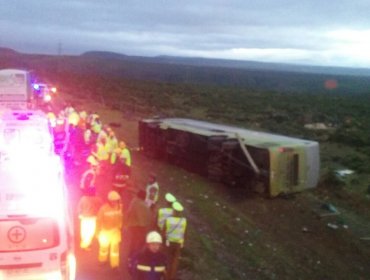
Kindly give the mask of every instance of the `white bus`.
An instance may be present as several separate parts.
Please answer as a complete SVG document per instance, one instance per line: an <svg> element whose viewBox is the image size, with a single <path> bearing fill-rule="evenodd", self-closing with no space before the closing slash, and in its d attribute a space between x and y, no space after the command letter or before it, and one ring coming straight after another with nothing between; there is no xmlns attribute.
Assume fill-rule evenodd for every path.
<svg viewBox="0 0 370 280"><path fill-rule="evenodd" d="M293 193L316 187L319 179L320 163L319 142L290 137L225 125L217 124L198 120L174 118L154 119L144 119L139 122L139 143L146 155L161 158L231 186L238 186L250 189L259 189L272 198L280 194Z"/></svg>
<svg viewBox="0 0 370 280"><path fill-rule="evenodd" d="M75 278L76 263L74 253L72 216L69 207L62 166L58 156L41 155L37 158L25 157L21 160L7 156L0 158L0 280L71 280Z"/></svg>

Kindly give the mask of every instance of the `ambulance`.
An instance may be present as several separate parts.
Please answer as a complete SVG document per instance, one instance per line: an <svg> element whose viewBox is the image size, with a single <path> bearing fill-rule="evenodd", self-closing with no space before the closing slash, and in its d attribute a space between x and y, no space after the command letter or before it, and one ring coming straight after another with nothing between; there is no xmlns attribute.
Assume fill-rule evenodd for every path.
<svg viewBox="0 0 370 280"><path fill-rule="evenodd" d="M1 157L0 164L0 280L70 280L75 279L76 263L74 253L72 216L70 210L61 161L58 156L45 155L40 154L37 158L26 157L20 158L8 156Z"/></svg>
<svg viewBox="0 0 370 280"><path fill-rule="evenodd" d="M74 252L73 221L65 180L63 164L59 156L54 153L53 144L53 138L46 115L42 111L26 110L5 110L0 112L0 280L70 280L75 279L76 263Z"/></svg>

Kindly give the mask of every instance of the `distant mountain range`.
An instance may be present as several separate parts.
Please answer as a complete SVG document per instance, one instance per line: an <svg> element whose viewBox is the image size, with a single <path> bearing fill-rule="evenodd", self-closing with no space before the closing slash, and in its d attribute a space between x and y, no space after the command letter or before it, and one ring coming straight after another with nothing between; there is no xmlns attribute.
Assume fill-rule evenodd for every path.
<svg viewBox="0 0 370 280"><path fill-rule="evenodd" d="M315 66L278 63L270 63L254 61L233 60L221 59L213 59L197 57L187 57L165 56L146 57L138 56L128 56L128 55L111 52L95 51L90 51L82 54L81 56L93 58L100 58L115 59L127 61L136 61L154 63L174 64L194 66L213 67L221 67L237 69L260 70L267 70L291 72L306 73L326 74L341 75L370 76L370 69L366 68L335 67Z"/></svg>
<svg viewBox="0 0 370 280"><path fill-rule="evenodd" d="M99 78L153 81L170 83L197 84L241 88L245 88L256 91L272 91L282 93L310 93L331 92L347 94L355 94L370 93L370 69L358 68L312 66L273 63L268 63L249 61L163 56L152 57L132 56L112 52L92 51L75 56L69 55L61 55L23 54L7 48L0 48L0 68L18 68L34 70L37 74L56 80L62 75L85 78L95 77ZM335 88L326 88L325 83L329 80L334 80Z"/></svg>

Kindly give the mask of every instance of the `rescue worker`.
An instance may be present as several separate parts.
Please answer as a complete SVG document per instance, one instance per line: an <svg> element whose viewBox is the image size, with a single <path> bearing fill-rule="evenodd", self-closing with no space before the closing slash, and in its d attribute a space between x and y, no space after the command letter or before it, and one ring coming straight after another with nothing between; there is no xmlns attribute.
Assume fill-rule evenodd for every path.
<svg viewBox="0 0 370 280"><path fill-rule="evenodd" d="M127 147L126 143L124 141L120 141L119 145L120 151L120 159L124 161L125 165L127 166L128 174L129 176L131 173L131 155L130 151Z"/></svg>
<svg viewBox="0 0 370 280"><path fill-rule="evenodd" d="M127 181L129 178L129 171L123 159L118 159L112 166L112 170L113 176L112 180L113 186L117 192L118 191L121 195L122 190L126 187L127 183ZM113 154L117 154L117 152Z"/></svg>
<svg viewBox="0 0 370 280"><path fill-rule="evenodd" d="M110 129L108 134L107 141L108 146L108 150L110 154L113 154L118 147L118 140L116 136L114 131L111 129Z"/></svg>
<svg viewBox="0 0 370 280"><path fill-rule="evenodd" d="M137 196L133 198L128 208L127 213L126 224L127 238L129 246L129 256L131 257L135 254L142 249L145 243L145 239L146 235L149 230L152 223L152 218L150 210L147 206L145 202L145 191L141 190L137 192Z"/></svg>
<svg viewBox="0 0 370 280"><path fill-rule="evenodd" d="M96 154L99 162L100 168L100 173L104 175L108 175L107 172L108 172L110 155L109 152L109 148L107 144L107 139L104 137L103 137L96 143L97 150Z"/></svg>
<svg viewBox="0 0 370 280"><path fill-rule="evenodd" d="M56 125L56 121L57 119L55 114L53 113L55 112L49 111L47 114L47 118L49 122L49 124L53 129Z"/></svg>
<svg viewBox="0 0 370 280"><path fill-rule="evenodd" d="M90 188L94 188L95 186L96 177L98 172L98 162L94 156L92 155L91 155L87 158L87 162L90 164L90 168L88 169L82 174L80 182L80 188L82 191L87 189Z"/></svg>
<svg viewBox="0 0 370 280"><path fill-rule="evenodd" d="M187 219L181 215L184 209L180 203L176 201L173 203L172 207L174 210L173 216L169 217L165 220L165 224L163 230L163 235L165 238L166 246L168 254L167 253L168 259L168 280L172 280L175 279L178 266L179 259L181 252L182 247L183 249L186 231L187 223Z"/></svg>
<svg viewBox="0 0 370 280"><path fill-rule="evenodd" d="M156 179L156 175L152 173L149 177L149 181L146 187L146 196L145 201L148 207L152 210L154 210L154 209L159 197L159 187L158 183Z"/></svg>
<svg viewBox="0 0 370 280"><path fill-rule="evenodd" d="M152 231L147 234L146 239L146 245L144 249L138 254L133 258L131 270L132 272L132 280L164 280L165 278L167 261L166 260L166 256L161 250L162 242L162 238L160 234L156 231Z"/></svg>
<svg viewBox="0 0 370 280"><path fill-rule="evenodd" d="M162 231L164 226L165 220L169 217L173 215L173 211L172 205L176 200L175 196L174 196L170 193L166 193L165 197L166 203L166 207L162 208L161 207L158 211L157 218L157 226L160 231Z"/></svg>
<svg viewBox="0 0 370 280"><path fill-rule="evenodd" d="M98 213L97 220L97 228L99 247L99 254L98 259L100 263L104 263L108 261L108 254L110 258L110 268L118 268L119 264L119 245L121 241L121 237L122 219L123 216L122 211L122 206L120 202L120 195L114 191L110 191L108 194L108 203L103 204L100 209Z"/></svg>
<svg viewBox="0 0 370 280"><path fill-rule="evenodd" d="M77 210L79 216L80 222L80 248L88 250L90 247L92 240L95 235L97 214L99 209L103 203L101 198L96 195L96 188L91 187L84 190L84 195L80 199L78 203Z"/></svg>

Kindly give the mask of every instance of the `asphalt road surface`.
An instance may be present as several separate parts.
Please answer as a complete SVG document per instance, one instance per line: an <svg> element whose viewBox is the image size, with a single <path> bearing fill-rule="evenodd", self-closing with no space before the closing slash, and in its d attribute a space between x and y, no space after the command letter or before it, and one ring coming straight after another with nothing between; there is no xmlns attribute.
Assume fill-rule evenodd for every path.
<svg viewBox="0 0 370 280"><path fill-rule="evenodd" d="M125 239L123 235L122 237L120 261L121 259L121 265L119 270L112 270L107 263L103 265L98 262L98 243L96 237L94 240L90 251L86 251L79 248L79 244L80 240L79 235L79 222L76 211L76 207L81 194L79 188L80 177L84 169L75 165L71 162L66 162L66 179L70 197L70 205L73 209L74 216L75 250L77 262L77 273L76 280L114 280L119 279L130 280L131 278L127 270L127 257L128 253L127 248L124 243ZM108 193L111 189L110 181L104 176L99 176L96 183L97 193L105 201ZM47 107L41 108L45 111L52 110L55 112L59 112L65 106L63 99L58 96L52 101L51 107ZM132 191L127 191L126 193L124 205L128 205L129 201L132 197Z"/></svg>

